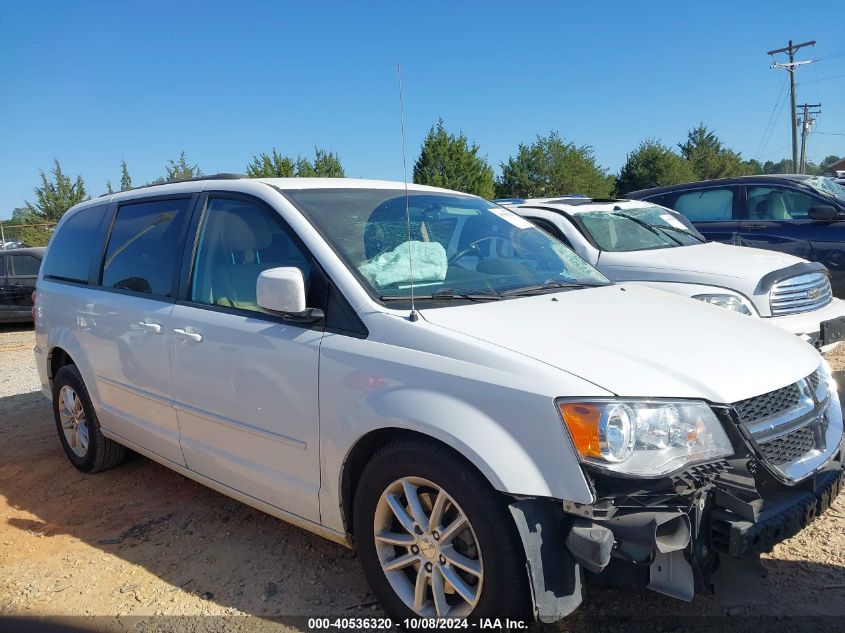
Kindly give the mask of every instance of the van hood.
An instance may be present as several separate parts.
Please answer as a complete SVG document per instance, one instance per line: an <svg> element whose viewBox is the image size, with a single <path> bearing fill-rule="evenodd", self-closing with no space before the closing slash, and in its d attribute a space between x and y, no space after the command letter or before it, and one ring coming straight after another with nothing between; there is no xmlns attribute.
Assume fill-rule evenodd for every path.
<svg viewBox="0 0 845 633"><path fill-rule="evenodd" d="M811 374L822 362L816 350L795 336L759 320L704 303L646 287L625 284L550 293L523 298L419 310L428 322L533 358L591 382L621 397L701 398L716 403L730 403L781 388Z"/></svg>
<svg viewBox="0 0 845 633"><path fill-rule="evenodd" d="M719 285L737 290L746 294L752 293L762 277L771 272L791 266L804 260L791 255L760 249L711 242L701 244L643 251L623 252L601 252L598 259L597 268L614 281L658 280Z"/></svg>

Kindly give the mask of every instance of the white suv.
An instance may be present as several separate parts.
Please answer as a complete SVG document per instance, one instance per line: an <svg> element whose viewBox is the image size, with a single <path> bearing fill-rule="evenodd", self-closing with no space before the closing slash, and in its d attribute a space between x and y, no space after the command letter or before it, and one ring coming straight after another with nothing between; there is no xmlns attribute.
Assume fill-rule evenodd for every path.
<svg viewBox="0 0 845 633"><path fill-rule="evenodd" d="M585 594L585 571L615 573L618 566L643 569L650 588L685 599L711 587L716 564L756 555L795 533L829 505L842 485L843 413L829 369L815 350L795 337L737 314L636 285L614 284L569 249L522 218L475 196L402 183L337 179L248 179L224 176L143 188L83 202L63 216L48 249L37 285L35 354L44 393L52 398L60 442L73 465L89 474L117 465L129 448L219 491L337 542L355 546L372 589L396 624L415 617L531 616L550 622L575 610Z"/></svg>
<svg viewBox="0 0 845 633"><path fill-rule="evenodd" d="M700 300L757 318L797 335L827 354L845 338L845 301L833 297L828 272L824 265L787 254L766 250L728 245L707 241L684 216L670 209L638 200L594 200L583 196L502 201L507 207L558 238L613 281L633 282Z"/></svg>

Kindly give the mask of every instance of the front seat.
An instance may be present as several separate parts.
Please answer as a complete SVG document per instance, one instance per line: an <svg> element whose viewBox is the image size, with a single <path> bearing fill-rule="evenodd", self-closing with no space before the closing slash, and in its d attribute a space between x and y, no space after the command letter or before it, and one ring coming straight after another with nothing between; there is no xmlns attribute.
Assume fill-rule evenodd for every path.
<svg viewBox="0 0 845 633"><path fill-rule="evenodd" d="M763 198L759 199L754 208L749 215L754 219L778 221L788 220L793 219L787 210L782 194L776 191L772 191Z"/></svg>
<svg viewBox="0 0 845 633"><path fill-rule="evenodd" d="M222 218L220 239L225 251L226 261L216 266L212 286L214 303L218 305L257 311L259 307L256 298L256 281L262 271L273 265L261 262L258 253L269 246L272 240L272 235L266 226L262 231L263 222L254 223L252 227L238 215L228 211Z"/></svg>

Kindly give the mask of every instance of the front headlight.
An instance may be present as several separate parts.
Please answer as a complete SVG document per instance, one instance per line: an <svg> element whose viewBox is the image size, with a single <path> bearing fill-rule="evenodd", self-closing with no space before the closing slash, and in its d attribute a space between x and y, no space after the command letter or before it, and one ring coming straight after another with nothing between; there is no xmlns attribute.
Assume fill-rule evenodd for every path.
<svg viewBox="0 0 845 633"><path fill-rule="evenodd" d="M653 477L668 474L688 464L711 460L732 454L733 450L724 430L710 407L703 402L681 401L668 402L601 400L570 401L558 400L557 405L572 442L582 461L620 474Z"/></svg>
<svg viewBox="0 0 845 633"><path fill-rule="evenodd" d="M754 311L753 307L744 299L735 295L725 294L701 294L692 296L692 298L714 305L728 309L742 314L753 315Z"/></svg>

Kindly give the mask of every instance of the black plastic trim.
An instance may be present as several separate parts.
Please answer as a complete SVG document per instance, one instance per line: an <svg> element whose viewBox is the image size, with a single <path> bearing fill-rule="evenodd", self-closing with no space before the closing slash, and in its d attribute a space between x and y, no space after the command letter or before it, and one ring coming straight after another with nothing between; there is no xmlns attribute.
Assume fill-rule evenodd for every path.
<svg viewBox="0 0 845 633"><path fill-rule="evenodd" d="M755 294L760 294L769 292L773 286L777 283L798 275L818 272L829 276L829 272L826 266L819 262L800 262L785 268L770 272L762 277L754 293Z"/></svg>
<svg viewBox="0 0 845 633"><path fill-rule="evenodd" d="M838 495L845 487L845 473L839 463L832 462L828 470L817 475L814 482L814 491L803 489L793 491L779 500L770 503L768 508L759 514L755 520L745 520L727 509L715 508L711 514L711 525L727 540L725 553L737 558L751 556L770 551L776 544L793 536L806 527L832 504Z"/></svg>

